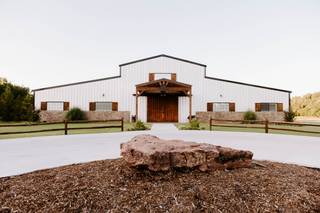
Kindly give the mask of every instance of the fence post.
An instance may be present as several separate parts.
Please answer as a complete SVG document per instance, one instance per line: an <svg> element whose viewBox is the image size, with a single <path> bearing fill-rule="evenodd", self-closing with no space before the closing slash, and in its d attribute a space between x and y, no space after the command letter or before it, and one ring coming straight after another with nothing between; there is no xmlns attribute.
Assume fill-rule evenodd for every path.
<svg viewBox="0 0 320 213"><path fill-rule="evenodd" d="M121 131L124 131L124 119L122 117L121 122Z"/></svg>
<svg viewBox="0 0 320 213"><path fill-rule="evenodd" d="M211 132L212 130L212 118L210 117L209 122L209 126Z"/></svg>
<svg viewBox="0 0 320 213"><path fill-rule="evenodd" d="M265 123L265 133L268 133L269 128L268 127L269 122L266 118Z"/></svg>
<svg viewBox="0 0 320 213"><path fill-rule="evenodd" d="M66 120L65 119L64 124L65 135L68 135L68 121Z"/></svg>

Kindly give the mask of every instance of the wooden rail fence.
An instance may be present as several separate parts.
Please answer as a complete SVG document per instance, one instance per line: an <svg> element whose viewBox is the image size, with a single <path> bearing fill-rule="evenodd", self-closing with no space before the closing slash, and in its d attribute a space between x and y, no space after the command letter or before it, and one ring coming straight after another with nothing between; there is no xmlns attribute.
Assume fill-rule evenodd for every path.
<svg viewBox="0 0 320 213"><path fill-rule="evenodd" d="M218 119L214 119L210 118L209 123L210 132L211 131L213 131L213 127L220 127L241 128L247 128L260 129L264 129L264 133L269 133L269 130L289 131L296 132L305 133L316 134L320 134L320 125L318 124L314 124L298 123L290 122L270 121L266 120L262 121L255 120L251 121L245 120L232 120ZM286 126L290 126L303 127L307 126L312 127L319 127L319 131L312 131L295 129L285 128ZM237 123L242 125L227 125L224 123ZM252 124L259 124L262 126L252 126ZM278 126L282 126L283 127L278 127Z"/></svg>
<svg viewBox="0 0 320 213"><path fill-rule="evenodd" d="M20 131L16 131L0 132L0 135L20 134L35 133L45 132L58 131L64 131L64 134L67 135L69 130L78 130L93 129L114 128L120 128L122 132L123 130L124 132L124 122L123 118L121 119L106 120L90 121L85 120L83 121L69 121L65 120L64 122L60 122L40 123L20 124L9 124L1 125L0 123L0 128L7 127L13 128L14 127L22 127L41 126L57 124L62 124L63 128L40 129L38 130ZM70 124L78 124L99 123L109 123L112 122L112 125L95 126L79 127L70 127L69 123ZM119 122L119 124L114 124L114 122Z"/></svg>

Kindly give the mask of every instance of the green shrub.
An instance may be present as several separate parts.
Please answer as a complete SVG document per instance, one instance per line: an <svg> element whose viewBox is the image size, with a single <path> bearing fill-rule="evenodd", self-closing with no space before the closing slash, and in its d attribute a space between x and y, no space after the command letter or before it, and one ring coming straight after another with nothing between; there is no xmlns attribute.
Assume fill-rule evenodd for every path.
<svg viewBox="0 0 320 213"><path fill-rule="evenodd" d="M198 120L196 119L192 119L190 122L190 128L196 130L200 129L200 124Z"/></svg>
<svg viewBox="0 0 320 213"><path fill-rule="evenodd" d="M289 122L293 122L296 115L293 111L286 111L284 115L285 121Z"/></svg>
<svg viewBox="0 0 320 213"><path fill-rule="evenodd" d="M133 128L130 128L129 131L146 130L150 129L144 124L145 123L140 120L139 120L135 122Z"/></svg>
<svg viewBox="0 0 320 213"><path fill-rule="evenodd" d="M137 130L144 130L149 129L145 126L144 122L143 122L140 120L138 120L135 124L134 128Z"/></svg>
<svg viewBox="0 0 320 213"><path fill-rule="evenodd" d="M31 119L29 119L33 122L37 122L40 121L40 110L33 110L32 112Z"/></svg>
<svg viewBox="0 0 320 213"><path fill-rule="evenodd" d="M245 111L244 118L243 119L247 121L255 121L257 118L256 113L252 111L247 111L246 113Z"/></svg>
<svg viewBox="0 0 320 213"><path fill-rule="evenodd" d="M65 118L68 120L86 120L86 117L84 112L79 108L73 108L67 113Z"/></svg>
<svg viewBox="0 0 320 213"><path fill-rule="evenodd" d="M189 123L188 125L180 127L181 130L199 130L204 128L200 128L200 124L198 120L196 119L192 119Z"/></svg>

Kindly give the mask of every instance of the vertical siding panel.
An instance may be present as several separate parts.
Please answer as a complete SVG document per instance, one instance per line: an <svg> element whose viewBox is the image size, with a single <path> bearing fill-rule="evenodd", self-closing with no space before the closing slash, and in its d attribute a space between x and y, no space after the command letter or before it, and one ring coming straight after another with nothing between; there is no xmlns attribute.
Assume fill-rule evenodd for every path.
<svg viewBox="0 0 320 213"><path fill-rule="evenodd" d="M189 114L189 102L188 97L182 96L183 97L179 97L178 102L178 111L179 117L178 115L179 122L187 122L188 120L187 118Z"/></svg>
<svg viewBox="0 0 320 213"><path fill-rule="evenodd" d="M143 120L141 121L146 122L147 120L147 97L142 96L140 97L139 98L139 115L138 115L140 120Z"/></svg>

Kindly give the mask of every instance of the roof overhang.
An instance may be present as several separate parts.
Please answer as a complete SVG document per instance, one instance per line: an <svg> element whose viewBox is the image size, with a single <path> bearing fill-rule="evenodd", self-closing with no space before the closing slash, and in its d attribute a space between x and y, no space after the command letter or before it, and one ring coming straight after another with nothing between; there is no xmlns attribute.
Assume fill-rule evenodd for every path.
<svg viewBox="0 0 320 213"><path fill-rule="evenodd" d="M136 85L136 95L140 96L156 94L170 94L183 96L187 96L191 95L191 90L192 86L188 84L183 83L168 79L163 78L156 80L147 82L139 84Z"/></svg>

